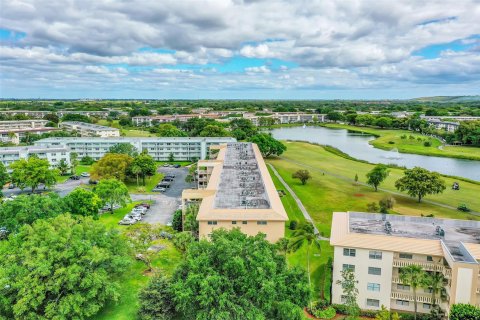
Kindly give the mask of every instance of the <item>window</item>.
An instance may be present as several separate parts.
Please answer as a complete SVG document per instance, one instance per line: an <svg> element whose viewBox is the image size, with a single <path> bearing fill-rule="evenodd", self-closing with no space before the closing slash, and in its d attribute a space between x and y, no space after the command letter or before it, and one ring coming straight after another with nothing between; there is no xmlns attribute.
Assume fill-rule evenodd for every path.
<svg viewBox="0 0 480 320"><path fill-rule="evenodd" d="M396 300L396 304L402 306L409 306L409 301L407 300Z"/></svg>
<svg viewBox="0 0 480 320"><path fill-rule="evenodd" d="M232 221L231 223L234 225L238 224L237 223L237 221Z"/></svg>
<svg viewBox="0 0 480 320"><path fill-rule="evenodd" d="M267 225L267 221L257 221L257 225Z"/></svg>
<svg viewBox="0 0 480 320"><path fill-rule="evenodd" d="M424 293L432 293L433 291L433 289L431 288L424 288Z"/></svg>
<svg viewBox="0 0 480 320"><path fill-rule="evenodd" d="M341 297L341 302L342 304L346 304L347 302L347 296L343 295Z"/></svg>
<svg viewBox="0 0 480 320"><path fill-rule="evenodd" d="M344 256L348 256L355 257L356 255L356 249L344 248L343 250L343 254Z"/></svg>
<svg viewBox="0 0 480 320"><path fill-rule="evenodd" d="M412 259L413 257L413 255L411 254L404 253L400 253L399 255L400 259Z"/></svg>
<svg viewBox="0 0 480 320"><path fill-rule="evenodd" d="M367 290L370 291L379 292L380 290L380 284L376 283L368 283L367 286Z"/></svg>
<svg viewBox="0 0 480 320"><path fill-rule="evenodd" d="M369 251L369 259L382 260L382 252L380 251Z"/></svg>
<svg viewBox="0 0 480 320"><path fill-rule="evenodd" d="M423 308L426 309L431 309L431 304L427 303L423 303Z"/></svg>
<svg viewBox="0 0 480 320"><path fill-rule="evenodd" d="M208 225L217 225L217 221L208 221Z"/></svg>
<svg viewBox="0 0 480 320"><path fill-rule="evenodd" d="M242 221L242 224L246 225L248 222L246 221Z"/></svg>
<svg viewBox="0 0 480 320"><path fill-rule="evenodd" d="M380 303L380 301L376 299L367 299L367 306L375 307L379 307Z"/></svg>
<svg viewBox="0 0 480 320"><path fill-rule="evenodd" d="M427 256L427 261L432 262L433 262L433 257L431 256Z"/></svg>
<svg viewBox="0 0 480 320"><path fill-rule="evenodd" d="M354 272L355 270L355 265L347 264L343 264L343 270L349 269Z"/></svg>
<svg viewBox="0 0 480 320"><path fill-rule="evenodd" d="M408 285L401 284L397 284L397 288L398 290L402 290L409 291L410 290L410 286Z"/></svg>
<svg viewBox="0 0 480 320"><path fill-rule="evenodd" d="M381 275L381 268L375 267L368 267L368 274L373 275Z"/></svg>

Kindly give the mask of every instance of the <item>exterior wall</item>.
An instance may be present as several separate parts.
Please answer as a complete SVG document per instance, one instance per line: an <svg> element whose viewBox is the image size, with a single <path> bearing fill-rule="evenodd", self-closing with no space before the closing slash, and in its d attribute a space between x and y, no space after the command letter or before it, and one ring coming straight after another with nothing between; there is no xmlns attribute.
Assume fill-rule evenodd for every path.
<svg viewBox="0 0 480 320"><path fill-rule="evenodd" d="M48 122L48 120L17 120L13 121L0 121L0 130L7 130L30 129L41 128L45 128L45 126Z"/></svg>
<svg viewBox="0 0 480 320"><path fill-rule="evenodd" d="M55 166L63 159L69 163L70 163L70 151L66 148L52 148L24 147L8 147L6 148L0 148L0 160L5 166L9 166L13 162L21 159L25 159L32 155L35 155L42 159L47 159L53 167Z"/></svg>
<svg viewBox="0 0 480 320"><path fill-rule="evenodd" d="M59 124L59 127L72 131L78 131L82 137L88 137L86 136L95 137L95 136L104 138L111 137L119 137L120 133L119 129L103 126L79 122L63 122Z"/></svg>
<svg viewBox="0 0 480 320"><path fill-rule="evenodd" d="M223 228L227 230L230 230L234 228L238 228L244 233L250 236L254 236L260 233L266 234L266 239L272 243L277 241L284 236L285 223L282 221L267 221L267 225L261 225L257 224L258 220L254 220L244 221L247 223L245 225L243 221L236 221L236 224L232 224L232 220L228 221L214 221L217 223L216 225L208 224L208 221L199 221L199 234L200 238L208 238L212 231L217 229Z"/></svg>

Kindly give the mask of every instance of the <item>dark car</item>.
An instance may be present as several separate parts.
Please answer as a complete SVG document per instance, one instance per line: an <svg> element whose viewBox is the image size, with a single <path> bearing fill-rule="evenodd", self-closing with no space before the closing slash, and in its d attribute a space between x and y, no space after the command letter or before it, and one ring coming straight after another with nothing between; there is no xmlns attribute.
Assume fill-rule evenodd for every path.
<svg viewBox="0 0 480 320"><path fill-rule="evenodd" d="M91 179L87 182L92 185L95 185L99 182L97 180L93 180Z"/></svg>
<svg viewBox="0 0 480 320"><path fill-rule="evenodd" d="M136 203L135 208L140 207L144 207L148 209L150 209L150 204L146 203L140 203L142 204L137 204Z"/></svg>
<svg viewBox="0 0 480 320"><path fill-rule="evenodd" d="M172 178L172 179L176 177L174 174L169 174L167 175L163 178Z"/></svg>
<svg viewBox="0 0 480 320"><path fill-rule="evenodd" d="M180 165L179 164L175 164L174 167L175 168L180 168Z"/></svg>
<svg viewBox="0 0 480 320"><path fill-rule="evenodd" d="M11 183L10 185L9 183L8 189L14 189L16 187L15 184Z"/></svg>
<svg viewBox="0 0 480 320"><path fill-rule="evenodd" d="M72 177L71 175L69 179L74 180L80 180L80 176L76 175L72 175Z"/></svg>
<svg viewBox="0 0 480 320"><path fill-rule="evenodd" d="M166 177L162 179L162 183L164 181L169 182L173 182L174 180L174 178L170 177Z"/></svg>

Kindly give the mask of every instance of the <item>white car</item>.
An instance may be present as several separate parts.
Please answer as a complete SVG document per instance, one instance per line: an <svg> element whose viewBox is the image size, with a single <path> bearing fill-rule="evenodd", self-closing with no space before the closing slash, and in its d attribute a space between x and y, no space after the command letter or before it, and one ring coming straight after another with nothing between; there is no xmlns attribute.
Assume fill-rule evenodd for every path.
<svg viewBox="0 0 480 320"><path fill-rule="evenodd" d="M137 222L136 220L125 217L125 218L118 222L120 223L117 224L122 225L131 225L136 223Z"/></svg>
<svg viewBox="0 0 480 320"><path fill-rule="evenodd" d="M130 212L135 213L145 214L147 210L146 208L142 207L139 207L132 209L133 210Z"/></svg>
<svg viewBox="0 0 480 320"><path fill-rule="evenodd" d="M88 172L84 172L80 174L82 177L90 177L90 174Z"/></svg>

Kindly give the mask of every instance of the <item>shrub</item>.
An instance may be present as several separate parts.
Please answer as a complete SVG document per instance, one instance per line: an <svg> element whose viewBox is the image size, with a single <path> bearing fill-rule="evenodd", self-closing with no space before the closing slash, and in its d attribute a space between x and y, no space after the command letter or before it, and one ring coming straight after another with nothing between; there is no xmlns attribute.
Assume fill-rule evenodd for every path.
<svg viewBox="0 0 480 320"><path fill-rule="evenodd" d="M406 139L407 138L406 134L402 134L404 135L401 135L401 139Z"/></svg>
<svg viewBox="0 0 480 320"><path fill-rule="evenodd" d="M314 313L313 315L318 318L323 319L331 319L335 317L336 315L336 309L330 306L323 310L319 310L315 312Z"/></svg>
<svg viewBox="0 0 480 320"><path fill-rule="evenodd" d="M457 208L457 210L465 212L469 212L472 210L465 204L460 204Z"/></svg>
<svg viewBox="0 0 480 320"><path fill-rule="evenodd" d="M347 306L342 304L334 304L330 305L337 311L337 313L343 314L343 315L347 314Z"/></svg>
<svg viewBox="0 0 480 320"><path fill-rule="evenodd" d="M275 303L274 308L272 314L272 319L283 320L300 320L304 319L303 316L303 312L301 308L291 302L287 301L283 301L281 302Z"/></svg>
<svg viewBox="0 0 480 320"><path fill-rule="evenodd" d="M296 220L291 220L290 223L290 227L289 225L290 230L296 230L298 223Z"/></svg>
<svg viewBox="0 0 480 320"><path fill-rule="evenodd" d="M172 228L176 231L180 232L183 231L182 228L182 210L176 210L173 217L172 224Z"/></svg>
<svg viewBox="0 0 480 320"><path fill-rule="evenodd" d="M411 135L409 137L410 140L415 140L415 137Z"/></svg>
<svg viewBox="0 0 480 320"><path fill-rule="evenodd" d="M156 276L151 279L146 287L141 290L139 295L140 305L138 316L141 320L166 319L171 319L175 314L174 297L170 289L170 283L168 279L162 276Z"/></svg>
<svg viewBox="0 0 480 320"><path fill-rule="evenodd" d="M431 146L431 142L430 141L426 141L422 144L426 147L430 147Z"/></svg>
<svg viewBox="0 0 480 320"><path fill-rule="evenodd" d="M388 141L389 144L395 144L395 142L393 141Z"/></svg>
<svg viewBox="0 0 480 320"><path fill-rule="evenodd" d="M453 320L476 320L480 319L480 308L467 304L454 304L451 309L450 314L450 319Z"/></svg>
<svg viewBox="0 0 480 320"><path fill-rule="evenodd" d="M80 163L83 165L91 165L95 162L93 158L89 156L84 156L86 157L81 158Z"/></svg>

